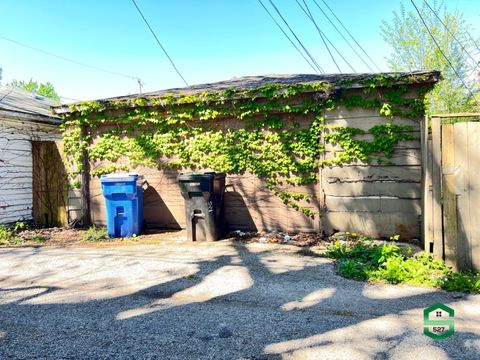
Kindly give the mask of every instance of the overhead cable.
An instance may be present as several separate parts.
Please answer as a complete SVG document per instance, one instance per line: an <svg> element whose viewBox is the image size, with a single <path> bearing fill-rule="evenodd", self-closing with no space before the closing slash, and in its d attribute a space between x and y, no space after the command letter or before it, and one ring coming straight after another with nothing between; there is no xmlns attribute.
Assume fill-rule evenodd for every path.
<svg viewBox="0 0 480 360"><path fill-rule="evenodd" d="M480 48L476 41L469 32L470 31L466 30L465 31L467 35L470 39L474 45L478 52L477 54L479 54L480 52Z"/></svg>
<svg viewBox="0 0 480 360"><path fill-rule="evenodd" d="M298 0L295 0L299 6L303 11L305 14L312 22L316 28L324 45L326 48L333 62L337 68L340 73L342 72L329 48L329 47L325 40L324 35L318 26L309 9L308 6L304 0L303 1L305 8L303 8L303 7Z"/></svg>
<svg viewBox="0 0 480 360"><path fill-rule="evenodd" d="M356 72L356 71L353 67L348 61L337 48L330 40L326 35L327 34L323 33L317 26L317 28L323 37L330 45L341 58L350 68L355 74ZM314 21L312 16L311 20ZM305 1L304 2L305 4Z"/></svg>
<svg viewBox="0 0 480 360"><path fill-rule="evenodd" d="M338 28L325 11L321 8L316 0L312 0L315 4L320 10L325 17L326 17L329 22L335 29L356 55L365 65L371 72L375 72L374 71L370 66L364 59L356 50L352 44L350 42Z"/></svg>
<svg viewBox="0 0 480 360"><path fill-rule="evenodd" d="M470 59L472 59L475 64L475 67L478 68L478 63L476 59L469 53L463 45L458 39L450 30L448 27L438 15L434 9L430 6L426 0L424 0L425 5L426 5L447 31L452 37L460 46Z"/></svg>
<svg viewBox="0 0 480 360"><path fill-rule="evenodd" d="M41 49L6 37L1 35L0 34L0 38L7 41L38 52L72 63L78 65L109 74L127 78L135 80L139 80L140 78L136 76L125 74L113 71L88 64L72 59L47 51Z"/></svg>
<svg viewBox="0 0 480 360"><path fill-rule="evenodd" d="M325 73L323 69L317 62L314 58L306 48L298 37L293 30L289 24L283 16L277 7L274 3L273 0L269 0L270 3L277 13L282 20L295 38L305 52L312 62L319 70L321 73Z"/></svg>
<svg viewBox="0 0 480 360"><path fill-rule="evenodd" d="M461 77L444 52L440 47L438 43L424 19L420 11L413 0L410 0L420 18L428 33L432 39L437 48L445 59L448 64L455 74L472 97L474 97L473 93L464 81L462 77Z"/></svg>
<svg viewBox="0 0 480 360"><path fill-rule="evenodd" d="M190 86L189 85L183 76L180 72L162 44L155 33L147 20L140 9L135 1L136 0L131 0L140 15L148 28L155 39L157 43L160 47L169 61L176 72L185 84L186 86Z"/></svg>
<svg viewBox="0 0 480 360"><path fill-rule="evenodd" d="M355 38L351 33L345 26L342 21L338 18L334 11L328 5L325 0L322 0L322 1L332 14L335 18L340 24L350 37L356 44L365 55L372 63L377 69L378 71L382 71L381 70L364 49ZM314 0L317 6L319 6L316 0Z"/></svg>
<svg viewBox="0 0 480 360"><path fill-rule="evenodd" d="M262 2L263 1L259 0L258 1L267 13L277 26L292 45L302 57L315 72L319 73L318 69L315 68L293 41L273 16L268 9Z"/></svg>

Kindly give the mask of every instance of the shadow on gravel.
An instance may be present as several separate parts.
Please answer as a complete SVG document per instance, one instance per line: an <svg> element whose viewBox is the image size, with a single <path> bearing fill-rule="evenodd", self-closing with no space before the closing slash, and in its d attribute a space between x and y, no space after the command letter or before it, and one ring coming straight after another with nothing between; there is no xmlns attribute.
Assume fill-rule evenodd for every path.
<svg viewBox="0 0 480 360"><path fill-rule="evenodd" d="M397 349L422 345L445 357L478 359L477 334L458 329L453 337L438 343L422 335L423 318L413 319L416 329L412 332L412 325L402 323L406 317L396 316L414 309L422 309L438 302L451 304L456 302L454 295L442 291L387 298L368 297L365 283L343 279L335 274L331 262L313 258L302 266L284 264L274 251L252 251L242 245L234 245L237 255L224 255L195 263L198 267L197 271L186 276L145 288L127 296L71 303L40 303L42 296L57 292L60 288L36 286L13 288L0 288L1 299L7 300L0 302L0 358L133 358L182 359L280 359L289 355L299 358L351 357L359 358L387 358ZM385 319L387 325L382 329L380 320Z"/></svg>

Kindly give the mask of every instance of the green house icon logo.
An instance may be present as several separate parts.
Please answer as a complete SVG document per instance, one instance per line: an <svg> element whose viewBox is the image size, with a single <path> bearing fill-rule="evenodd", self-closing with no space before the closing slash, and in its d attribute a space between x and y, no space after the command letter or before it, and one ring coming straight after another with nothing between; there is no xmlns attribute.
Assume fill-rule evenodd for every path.
<svg viewBox="0 0 480 360"><path fill-rule="evenodd" d="M436 340L441 340L446 338L454 334L454 310L446 305L438 303L424 309L424 334Z"/></svg>

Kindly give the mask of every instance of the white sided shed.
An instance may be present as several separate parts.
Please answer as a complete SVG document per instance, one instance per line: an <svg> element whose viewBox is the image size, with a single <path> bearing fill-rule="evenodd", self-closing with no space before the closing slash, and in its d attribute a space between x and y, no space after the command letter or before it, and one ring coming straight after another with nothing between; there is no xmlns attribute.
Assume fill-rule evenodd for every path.
<svg viewBox="0 0 480 360"><path fill-rule="evenodd" d="M33 171L32 146L33 142L53 142L61 139L59 125L61 121L53 115L50 109L55 103L51 100L20 89L5 86L0 88L0 224L10 223L21 220L33 220Z"/></svg>

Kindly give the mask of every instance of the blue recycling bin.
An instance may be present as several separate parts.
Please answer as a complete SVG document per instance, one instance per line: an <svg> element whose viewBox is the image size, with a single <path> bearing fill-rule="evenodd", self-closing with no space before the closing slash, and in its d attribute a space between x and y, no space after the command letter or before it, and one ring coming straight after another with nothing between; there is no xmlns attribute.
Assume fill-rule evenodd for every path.
<svg viewBox="0 0 480 360"><path fill-rule="evenodd" d="M143 216L143 191L142 187L143 177L137 174L110 174L101 176L102 191L105 198L106 206L107 229L110 237L131 237L139 234L142 230Z"/></svg>

